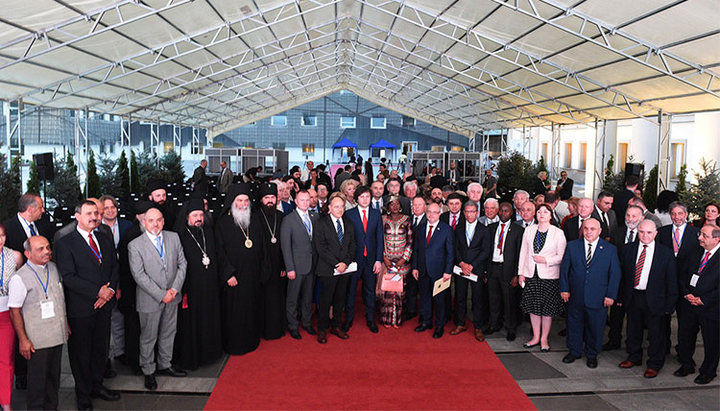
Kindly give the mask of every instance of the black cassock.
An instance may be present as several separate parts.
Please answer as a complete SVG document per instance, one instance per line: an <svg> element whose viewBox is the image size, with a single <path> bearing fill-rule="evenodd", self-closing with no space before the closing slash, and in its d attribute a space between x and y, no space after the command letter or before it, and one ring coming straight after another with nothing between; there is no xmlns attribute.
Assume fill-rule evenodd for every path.
<svg viewBox="0 0 720 411"><path fill-rule="evenodd" d="M283 336L286 323L285 300L287 285L287 279L279 275L284 268L284 262L280 246L280 229L283 213L274 209L269 216L264 210L257 211L259 219L263 225L264 260L262 266L260 282L261 294L261 327L262 337L267 340L277 339ZM275 242L271 242L274 236Z"/></svg>
<svg viewBox="0 0 720 411"><path fill-rule="evenodd" d="M182 288L183 299L178 312L177 330L174 347L173 363L181 368L193 370L203 365L209 364L217 360L222 354L221 324L220 315L220 291L218 271L218 265L213 229L208 226L202 228L185 226L178 232L187 262L187 271L185 281ZM210 262L207 269L203 263L203 254L201 247L205 249Z"/></svg>
<svg viewBox="0 0 720 411"><path fill-rule="evenodd" d="M127 363L134 369L139 370L139 351L140 323L138 313L136 309L136 283L131 273L129 262L128 245L132 241L145 233L136 219L133 225L125 234L118 245L119 263L119 285L121 292L117 307L119 311L123 314L124 325L125 353L127 359Z"/></svg>
<svg viewBox="0 0 720 411"><path fill-rule="evenodd" d="M242 354L255 350L259 344L261 329L260 287L261 265L263 258L263 246L262 221L258 220L258 215L253 212L249 229L245 231L252 242L252 246L248 248L246 244L246 238L241 228L237 226L231 214L222 215L217 221L215 226L216 236L216 243L221 283L221 308L222 314L223 348L229 354L235 355ZM238 284L234 287L230 287L227 282L232 276L236 277Z"/></svg>

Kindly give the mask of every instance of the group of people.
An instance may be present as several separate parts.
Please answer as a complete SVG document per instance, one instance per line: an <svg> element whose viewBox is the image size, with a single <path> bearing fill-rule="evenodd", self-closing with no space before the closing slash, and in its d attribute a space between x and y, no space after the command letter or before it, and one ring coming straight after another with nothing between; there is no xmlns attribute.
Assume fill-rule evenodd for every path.
<svg viewBox="0 0 720 411"><path fill-rule="evenodd" d="M156 375L183 377L190 370L217 360L224 352L235 355L254 351L263 339L302 338L301 330L326 345L329 333L343 340L350 338L359 290L366 327L376 334L379 326L394 328L417 316L416 333L432 330L432 338L442 338L447 321L454 323L449 335L467 332L468 291L471 295L472 333L477 341L504 329L507 341L513 341L525 314L529 316L534 336L522 346L548 352L552 319L567 315L567 364L585 355L588 367L595 368L600 351L619 348L625 317L628 357L619 367L641 366L643 329L650 330L646 378L658 375L670 346L670 315L677 310L679 358L683 366L673 374L683 377L696 371L693 356L698 331L703 334L706 355L695 383L706 384L715 377L718 364L718 300L720 232L717 203L709 204L703 220L690 225L686 207L678 202L669 206L673 224L661 227L633 191L639 181L631 176L621 193L602 193L595 199L564 200L556 191L545 191L542 203L534 204L524 190L515 191L512 202L500 202L483 187L496 189L497 181L472 182L463 187L449 178L421 183L411 175L378 177L351 170L332 180L322 167L294 168L289 175L268 181L256 175L235 184L225 163L219 179L225 202L219 212L210 212L205 195L214 187L205 174L205 160L193 175L193 194L181 206L168 201L167 186L157 181L148 183L147 198L134 204L135 222L118 218L118 201L112 196L84 200L75 207L74 221L55 233L45 222L42 198L29 192L19 198L18 214L0 225L0 405L9 408L14 369L16 387L27 389L28 408L57 409L62 346L67 341L78 409L92 409L92 398L119 400L120 394L104 386L103 379L115 376L111 360L125 362L143 375L146 389L157 390ZM608 343L602 342L610 306Z"/></svg>

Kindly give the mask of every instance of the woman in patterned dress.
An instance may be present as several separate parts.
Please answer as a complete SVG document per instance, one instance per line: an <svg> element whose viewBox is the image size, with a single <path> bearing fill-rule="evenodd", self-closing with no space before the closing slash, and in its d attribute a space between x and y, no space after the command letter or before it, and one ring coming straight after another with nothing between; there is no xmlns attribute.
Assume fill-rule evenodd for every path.
<svg viewBox="0 0 720 411"><path fill-rule="evenodd" d="M386 327L393 327L398 328L402 322L403 316L403 304L406 276L410 270L410 259L412 251L412 231L409 217L401 213L401 206L398 197L393 196L388 199L387 208L389 215L383 216L384 242L384 253L383 258L386 274L396 274L402 276L403 292L394 292L382 291L381 296L382 301L381 310L381 323Z"/></svg>

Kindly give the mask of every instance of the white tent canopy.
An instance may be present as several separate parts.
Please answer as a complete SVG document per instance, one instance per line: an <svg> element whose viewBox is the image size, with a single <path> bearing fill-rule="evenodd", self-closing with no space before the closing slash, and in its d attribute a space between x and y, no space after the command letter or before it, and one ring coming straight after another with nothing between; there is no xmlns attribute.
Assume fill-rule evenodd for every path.
<svg viewBox="0 0 720 411"><path fill-rule="evenodd" d="M585 122L597 119L657 117L658 113L679 113L720 109L720 15L717 0L510 0L120 0L35 0L23 2L3 1L0 22L0 99L61 108L86 109L164 123L205 128L217 134L297 106L345 88L369 101L470 137L479 131L497 128Z"/></svg>

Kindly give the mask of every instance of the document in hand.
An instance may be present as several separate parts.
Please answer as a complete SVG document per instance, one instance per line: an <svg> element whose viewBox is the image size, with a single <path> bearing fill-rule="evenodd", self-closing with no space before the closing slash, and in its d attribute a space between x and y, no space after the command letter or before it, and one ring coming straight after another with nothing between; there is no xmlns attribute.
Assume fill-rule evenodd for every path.
<svg viewBox="0 0 720 411"><path fill-rule="evenodd" d="M443 281L442 277L441 276L434 284L433 289L433 293L432 295L434 296L442 292L450 287L451 280Z"/></svg>
<svg viewBox="0 0 720 411"><path fill-rule="evenodd" d="M336 269L334 270L333 274L334 276L347 274L349 273L356 272L357 270L357 263L355 262L351 262L347 267L345 271L341 273Z"/></svg>
<svg viewBox="0 0 720 411"><path fill-rule="evenodd" d="M466 276L464 275L462 270L459 266L455 265L453 271L453 273L474 282L478 282L478 276L472 273Z"/></svg>

